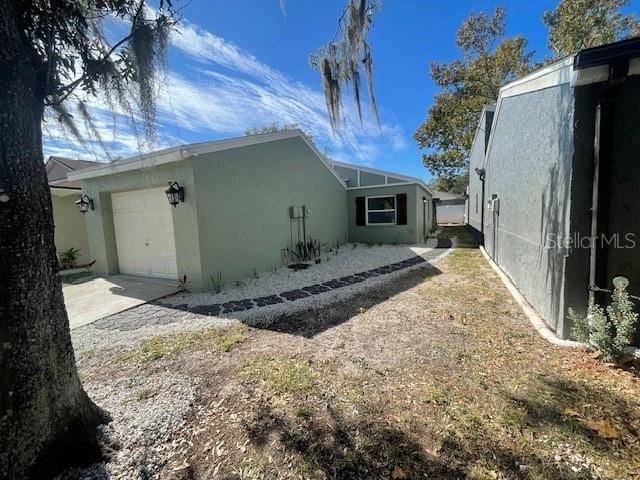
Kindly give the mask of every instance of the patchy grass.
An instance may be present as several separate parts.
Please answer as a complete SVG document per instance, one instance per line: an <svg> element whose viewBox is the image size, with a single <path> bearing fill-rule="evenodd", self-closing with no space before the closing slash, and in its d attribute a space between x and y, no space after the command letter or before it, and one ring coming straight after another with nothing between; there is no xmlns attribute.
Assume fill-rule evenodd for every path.
<svg viewBox="0 0 640 480"><path fill-rule="evenodd" d="M245 364L242 373L244 378L250 380L256 380L264 382L274 391L278 393L304 394L313 392L315 389L314 380L316 375L308 361L302 361L292 358L279 358L273 359L268 357L260 356L248 360Z"/></svg>
<svg viewBox="0 0 640 480"><path fill-rule="evenodd" d="M158 358L158 363L136 365L135 374L168 368L203 380L198 391L198 411L176 435L192 446L177 453L166 466L167 474L188 463L194 478L223 478L392 479L457 478L484 479L634 479L640 474L640 378L638 372L600 363L589 351L557 348L538 336L477 249L456 249L437 266L418 269L364 294L320 310L288 316L285 323L273 324L263 330L251 329L251 340L228 356L220 342L221 332L152 341L136 350L136 358ZM354 306L367 305L366 311L358 314ZM181 361L160 360L170 354Z"/></svg>
<svg viewBox="0 0 640 480"><path fill-rule="evenodd" d="M146 388L138 391L134 394L134 398L136 401L141 402L147 400L156 396L157 392L150 388Z"/></svg>
<svg viewBox="0 0 640 480"><path fill-rule="evenodd" d="M117 360L121 362L127 362L146 363L161 359L166 356L178 354L187 349L199 347L213 346L223 352L229 352L234 346L246 341L246 327L233 327L231 328L214 328L206 330L163 336L155 336L143 341L137 348L126 351L118 355Z"/></svg>

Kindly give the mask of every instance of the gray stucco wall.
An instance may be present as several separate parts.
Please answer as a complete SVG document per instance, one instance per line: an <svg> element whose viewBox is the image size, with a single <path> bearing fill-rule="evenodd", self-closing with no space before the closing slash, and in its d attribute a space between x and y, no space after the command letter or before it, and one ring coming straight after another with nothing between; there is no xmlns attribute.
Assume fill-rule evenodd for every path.
<svg viewBox="0 0 640 480"><path fill-rule="evenodd" d="M194 195L194 182L190 159L180 162L112 175L99 177L82 181L82 191L93 198L95 210L86 212L85 216L90 251L92 258L96 260L93 270L99 274L114 274L119 272L111 199L111 193L167 186L169 181L176 181L185 188L185 202L172 209L178 273L181 276L187 274L190 288L198 289L202 284L201 273L200 244L197 233L196 195Z"/></svg>
<svg viewBox="0 0 640 480"><path fill-rule="evenodd" d="M481 232L482 210L482 183L475 171L476 168L482 169L484 165L485 153L491 128L491 123L493 119L493 111L484 110L481 116L478 128L470 154L469 177L469 196L467 202L467 223L478 232Z"/></svg>
<svg viewBox="0 0 640 480"><path fill-rule="evenodd" d="M422 204L422 198L427 197L427 205L431 205L431 197L426 190L416 184L403 185L392 185L377 187L355 189L348 191L349 239L352 242L401 244L415 244L420 242L424 236ZM402 194L407 194L407 225L378 225L356 226L356 197L361 197ZM432 219L429 208L427 208L427 232L430 228Z"/></svg>
<svg viewBox="0 0 640 480"><path fill-rule="evenodd" d="M347 241L346 189L300 137L198 156L193 161L193 168L198 209L198 234L201 247L202 275L205 288L210 288L209 277L221 272L226 283L240 280L251 275L254 269L260 272L283 266L283 250L290 246L292 233L289 207L305 205L312 210L306 222L307 235L331 246Z"/></svg>
<svg viewBox="0 0 640 480"><path fill-rule="evenodd" d="M500 201L499 215L485 210L485 245L490 255L513 280L523 294L548 323L561 335L567 335L564 319L564 267L567 250L560 241L569 235L569 201L573 144L572 132L573 116L573 93L568 83L538 91L503 99L494 124L490 148L488 152L485 200L490 200L494 194Z"/></svg>

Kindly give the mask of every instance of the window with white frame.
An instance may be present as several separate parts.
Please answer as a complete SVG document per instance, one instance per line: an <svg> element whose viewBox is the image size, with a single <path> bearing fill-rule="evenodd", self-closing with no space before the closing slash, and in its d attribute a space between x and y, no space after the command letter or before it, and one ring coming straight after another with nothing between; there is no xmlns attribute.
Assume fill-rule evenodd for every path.
<svg viewBox="0 0 640 480"><path fill-rule="evenodd" d="M396 195L391 196L375 196L366 198L366 215L367 225L396 225Z"/></svg>

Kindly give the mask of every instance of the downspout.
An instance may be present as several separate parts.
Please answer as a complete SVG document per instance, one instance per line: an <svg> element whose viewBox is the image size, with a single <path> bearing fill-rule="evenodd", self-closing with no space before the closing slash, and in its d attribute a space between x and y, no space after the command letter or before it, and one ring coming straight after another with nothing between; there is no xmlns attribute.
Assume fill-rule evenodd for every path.
<svg viewBox="0 0 640 480"><path fill-rule="evenodd" d="M480 169L481 168L475 168L475 171L479 178L482 184L481 193L481 218L480 245L484 245L484 224L485 202L485 183L486 171L484 168Z"/></svg>
<svg viewBox="0 0 640 480"><path fill-rule="evenodd" d="M591 210L592 214L591 227L590 260L589 269L589 304L592 304L595 300L596 277L597 253L598 221L599 194L600 176L600 158L601 136L601 124L602 102L599 102L596 108L595 116L594 147L594 163L593 161L594 170L592 190L592 203Z"/></svg>
<svg viewBox="0 0 640 480"><path fill-rule="evenodd" d="M595 300L599 291L602 296L607 290L607 268L608 256L604 241L599 245L600 241L599 234L607 234L611 184L612 112L611 99L617 88L618 84L622 83L627 76L629 63L627 59L611 64L609 68L609 78L603 94L596 107L594 126L594 171L592 191L592 206L591 237L589 271L589 291L588 298L590 302Z"/></svg>

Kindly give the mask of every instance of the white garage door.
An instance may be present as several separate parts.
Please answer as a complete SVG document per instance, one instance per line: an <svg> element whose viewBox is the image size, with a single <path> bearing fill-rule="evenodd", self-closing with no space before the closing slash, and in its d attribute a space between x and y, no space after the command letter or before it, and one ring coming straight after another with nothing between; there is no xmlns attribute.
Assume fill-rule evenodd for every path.
<svg viewBox="0 0 640 480"><path fill-rule="evenodd" d="M177 271L174 234L171 207L168 202L163 188L157 188L112 194L112 203L116 241L120 272L126 274L149 276L176 279Z"/></svg>

